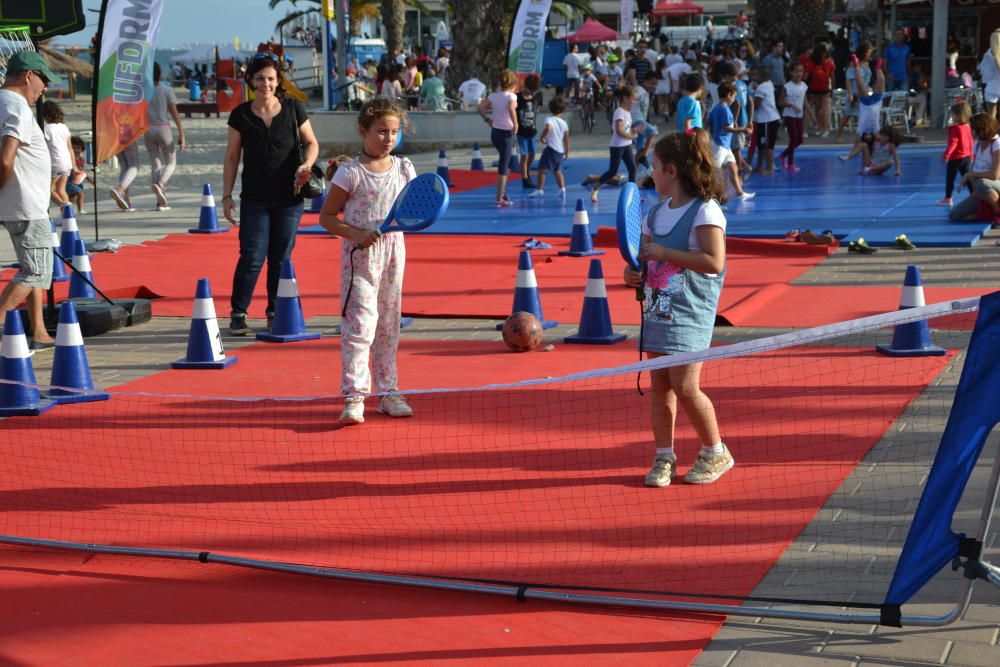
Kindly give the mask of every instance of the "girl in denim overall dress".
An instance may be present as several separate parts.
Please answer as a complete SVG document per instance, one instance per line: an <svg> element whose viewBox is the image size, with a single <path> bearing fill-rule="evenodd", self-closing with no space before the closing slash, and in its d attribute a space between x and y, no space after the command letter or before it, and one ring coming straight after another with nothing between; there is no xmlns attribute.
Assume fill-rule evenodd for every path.
<svg viewBox="0 0 1000 667"><path fill-rule="evenodd" d="M644 275L626 268L625 281L632 287L645 287L643 349L649 358L708 349L710 345L718 302L725 274L725 217L718 202L722 200L725 192L715 172L708 134L702 129L667 135L654 147L653 178L658 194L667 199L653 206L643 225L643 244L638 258L646 266ZM678 471L673 438L678 405L682 406L698 435L701 447L698 457L683 479L690 484L712 483L733 467L734 459L721 439L712 400L700 388L701 362L685 365L652 370L651 413L656 452L644 484L654 487L668 486Z"/></svg>

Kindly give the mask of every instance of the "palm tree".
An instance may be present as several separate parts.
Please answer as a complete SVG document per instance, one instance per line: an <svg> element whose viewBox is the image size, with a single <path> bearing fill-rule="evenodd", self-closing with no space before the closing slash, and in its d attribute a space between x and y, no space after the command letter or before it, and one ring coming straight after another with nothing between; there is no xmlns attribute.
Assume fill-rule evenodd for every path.
<svg viewBox="0 0 1000 667"><path fill-rule="evenodd" d="M794 54L813 44L813 40L817 37L825 38L826 34L825 21L827 10L825 0L795 0L788 17L789 32L788 37L789 47Z"/></svg>
<svg viewBox="0 0 1000 667"><path fill-rule="evenodd" d="M415 8L424 13L429 13L429 9L419 0L349 0L349 32L351 37L359 37L361 24L367 18L377 18L386 16L385 12L387 4L397 4L403 8L398 12L400 19L398 38L398 44L402 46L402 29L406 6ZM322 0L268 0L269 9L274 9L284 2L288 2L297 8L299 1L311 6L307 8L291 12L276 23L275 28L280 31L283 27L306 15L320 13ZM388 20L382 19L387 26L393 26ZM390 28L389 33L390 40L393 36Z"/></svg>
<svg viewBox="0 0 1000 667"><path fill-rule="evenodd" d="M762 46L768 47L776 41L786 39L786 22L790 12L791 0L755 0L754 34Z"/></svg>
<svg viewBox="0 0 1000 667"><path fill-rule="evenodd" d="M386 49L390 55L394 56L398 52L403 52L403 34L405 22L406 11L404 0L381 0L381 14L383 25L386 31Z"/></svg>
<svg viewBox="0 0 1000 667"><path fill-rule="evenodd" d="M506 67L508 40L518 0L499 0L502 10L498 12L494 3L481 0L452 0L448 5L451 16L453 49L449 66L446 72L447 83L452 90L456 90L462 82L476 76L489 85L498 78L501 71ZM553 4L553 11L566 16L583 15L597 17L589 0L563 0Z"/></svg>

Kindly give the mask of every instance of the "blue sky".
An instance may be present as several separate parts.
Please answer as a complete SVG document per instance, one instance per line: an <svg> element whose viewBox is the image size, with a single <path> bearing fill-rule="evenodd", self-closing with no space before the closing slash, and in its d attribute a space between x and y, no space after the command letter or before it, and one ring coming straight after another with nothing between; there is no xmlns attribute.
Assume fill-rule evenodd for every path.
<svg viewBox="0 0 1000 667"><path fill-rule="evenodd" d="M254 45L276 34L273 29L274 25L292 6L289 2L275 10L269 10L267 0L166 0L157 47L166 48L187 43L222 43L231 42L234 36L239 36L241 42ZM89 45L91 37L97 32L98 13L87 11L87 29L58 39L58 43ZM99 9L101 3L97 0L83 0L84 9ZM312 3L301 3L301 7L309 7Z"/></svg>

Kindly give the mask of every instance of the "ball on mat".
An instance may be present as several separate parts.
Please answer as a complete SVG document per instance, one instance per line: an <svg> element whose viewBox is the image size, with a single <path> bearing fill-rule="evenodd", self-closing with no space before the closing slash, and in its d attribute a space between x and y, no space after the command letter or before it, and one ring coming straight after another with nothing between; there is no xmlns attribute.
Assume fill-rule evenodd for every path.
<svg viewBox="0 0 1000 667"><path fill-rule="evenodd" d="M527 352L535 349L541 344L543 328L541 323L537 317L531 313L524 311L520 311L513 314L506 320L502 330L503 339L508 348L516 352Z"/></svg>

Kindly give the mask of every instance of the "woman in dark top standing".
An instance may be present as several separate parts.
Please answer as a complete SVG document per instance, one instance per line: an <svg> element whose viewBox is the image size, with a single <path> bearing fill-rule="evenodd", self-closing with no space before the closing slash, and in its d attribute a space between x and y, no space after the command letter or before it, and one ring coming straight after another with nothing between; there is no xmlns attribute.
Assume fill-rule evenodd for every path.
<svg viewBox="0 0 1000 667"><path fill-rule="evenodd" d="M241 154L243 161L240 201L240 254L234 275L231 302L230 334L247 335L253 333L247 324L247 313L263 262L267 259L268 329L272 322L282 260L290 258L303 208L303 199L298 189L309 180L311 167L318 155L318 144L302 104L284 95L283 77L277 57L270 53L257 53L247 67L246 80L255 95L254 99L235 108L230 114L227 147L224 160L223 209L225 218L235 225L233 191ZM304 158L300 159L296 126L301 140Z"/></svg>

